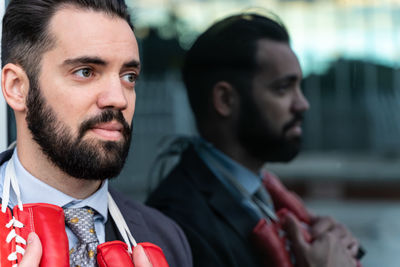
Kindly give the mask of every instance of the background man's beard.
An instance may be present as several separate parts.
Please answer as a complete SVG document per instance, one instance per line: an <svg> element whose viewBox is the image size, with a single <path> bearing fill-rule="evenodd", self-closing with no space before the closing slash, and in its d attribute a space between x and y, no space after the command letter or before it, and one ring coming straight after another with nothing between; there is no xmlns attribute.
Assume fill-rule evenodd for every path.
<svg viewBox="0 0 400 267"><path fill-rule="evenodd" d="M250 131L246 133L242 133L240 140L242 144L247 150L249 154L258 159L264 162L288 162L295 158L299 152L301 147L301 137L293 138L289 140L283 137L279 138L275 137L258 134Z"/></svg>
<svg viewBox="0 0 400 267"><path fill-rule="evenodd" d="M112 110L105 110L100 115L90 119L81 124L78 137L74 138L69 127L57 119L55 113L41 94L40 89L31 87L28 96L26 105L28 110L26 120L34 140L38 143L44 153L56 166L69 175L76 178L92 180L101 180L114 177L118 175L122 169L128 154L131 138L131 130L120 111ZM119 142L108 141L104 141L93 139L83 140L84 135L90 128L99 123L104 123L112 120L116 120L123 125L122 135L124 140Z"/></svg>
<svg viewBox="0 0 400 267"><path fill-rule="evenodd" d="M257 109L254 103L250 100L242 100L242 105L237 126L238 137L240 142L247 150L250 155L265 162L286 162L290 161L299 153L301 146L301 137L288 138L285 134L290 127L298 121L302 119L302 115L298 114L292 121L286 124L282 131L281 135L274 135L269 123L262 118L261 114Z"/></svg>

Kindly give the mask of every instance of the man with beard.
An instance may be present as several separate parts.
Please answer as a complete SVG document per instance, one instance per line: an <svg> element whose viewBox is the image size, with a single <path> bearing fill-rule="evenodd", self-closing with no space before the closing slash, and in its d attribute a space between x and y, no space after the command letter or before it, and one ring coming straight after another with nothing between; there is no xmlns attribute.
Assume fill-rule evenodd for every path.
<svg viewBox="0 0 400 267"><path fill-rule="evenodd" d="M149 197L147 203L174 219L184 230L192 249L194 266L244 266L248 267L263 266L278 267L285 266L308 267L345 267L356 266L357 242L345 228L330 218L314 216L308 213L299 200L291 193L287 192L271 174L261 174L261 169L266 162L287 162L294 158L300 149L302 131L301 126L303 113L310 107L300 88L302 74L298 60L290 47L288 34L283 25L269 18L255 14L239 14L227 18L214 24L199 37L187 53L183 68L183 78L199 132L201 137L192 141L182 154L180 162ZM310 221L306 228L291 210L279 218L271 198L273 192L262 185L271 181L280 190L277 199L290 199L289 204L295 203ZM288 243L281 238L284 229Z"/></svg>
<svg viewBox="0 0 400 267"><path fill-rule="evenodd" d="M93 215L94 227L89 230L94 236L93 245L101 244L107 241L124 239L117 227L117 221L112 212L108 198L109 192L124 217L129 229L137 242L151 242L161 247L170 266L191 266L190 249L182 232L175 223L157 211L138 203L132 202L109 188L108 179L118 176L123 166L130 146L132 120L135 108L135 84L140 72L140 63L137 43L126 4L121 0L13 0L8 5L3 21L2 50L2 92L8 104L14 111L17 129L16 148L0 153L0 195L10 208L21 203L49 203L63 208L66 215L84 211ZM96 248L86 251L89 263L81 265L77 247L84 244L75 228L66 221L66 234L69 244L71 266L96 266L95 258ZM28 238L27 253L19 266L37 266L41 256L41 245L36 235L32 233ZM140 245L133 250L135 266L147 266L151 265ZM6 181L12 173L16 178L18 185L13 184L10 191ZM1 263L7 255L10 262L13 256L0 253ZM77 216L67 220L74 224L79 221ZM17 236L16 244L26 242ZM23 251L17 249L14 256ZM11 241L2 240L2 245ZM43 247L44 252L49 248Z"/></svg>

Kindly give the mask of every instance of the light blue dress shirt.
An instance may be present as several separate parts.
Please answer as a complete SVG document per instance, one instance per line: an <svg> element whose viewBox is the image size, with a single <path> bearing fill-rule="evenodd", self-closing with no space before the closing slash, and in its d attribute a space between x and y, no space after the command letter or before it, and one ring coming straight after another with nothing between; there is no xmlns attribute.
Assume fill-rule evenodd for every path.
<svg viewBox="0 0 400 267"><path fill-rule="evenodd" d="M65 208L74 208L89 207L97 211L95 218L95 230L100 243L105 243L105 224L107 220L108 208L108 181L106 180L102 183L101 187L92 195L85 199L76 199L50 186L33 176L24 168L19 160L16 149L14 149L14 157L12 158L14 161L15 171L21 194L21 200L23 204L32 203L47 203L59 206ZM6 168L8 161L0 166L0 198L2 195ZM77 242L77 238L67 226L66 231L69 241L69 245L70 249L75 246ZM17 204L17 195L10 189L10 199L8 205L11 209Z"/></svg>
<svg viewBox="0 0 400 267"><path fill-rule="evenodd" d="M240 200L242 204L250 209L257 218L267 217L270 219L276 219L276 217L271 199L267 191L263 188L262 183L261 176L254 173L225 154L210 143L202 138L192 140L194 148L200 157L212 172L235 197ZM252 197L256 192L258 190L262 190L262 194L265 201L261 206L253 201Z"/></svg>

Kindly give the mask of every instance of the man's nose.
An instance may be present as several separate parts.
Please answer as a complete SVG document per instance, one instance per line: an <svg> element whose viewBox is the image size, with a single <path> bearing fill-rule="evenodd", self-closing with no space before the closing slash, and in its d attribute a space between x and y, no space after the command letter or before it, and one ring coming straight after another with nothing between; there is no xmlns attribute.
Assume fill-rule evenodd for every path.
<svg viewBox="0 0 400 267"><path fill-rule="evenodd" d="M121 110L127 109L128 102L126 88L122 84L119 76L115 77L110 77L104 80L102 84L101 83L102 88L97 101L98 106L103 109L106 108L111 108Z"/></svg>
<svg viewBox="0 0 400 267"><path fill-rule="evenodd" d="M301 89L299 88L296 92L295 97L292 108L294 112L303 112L307 111L310 107L308 100L306 98L303 93Z"/></svg>

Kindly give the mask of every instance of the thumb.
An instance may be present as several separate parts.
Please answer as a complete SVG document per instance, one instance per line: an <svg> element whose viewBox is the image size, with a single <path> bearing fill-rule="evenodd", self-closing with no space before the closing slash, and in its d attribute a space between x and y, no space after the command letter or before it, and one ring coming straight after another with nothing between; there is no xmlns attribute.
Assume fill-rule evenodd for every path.
<svg viewBox="0 0 400 267"><path fill-rule="evenodd" d="M296 260L299 263L306 259L304 257L310 249L311 245L305 240L301 223L298 220L293 214L288 212L283 219L283 223L282 225L287 235L288 240L290 240L293 253L295 254ZM302 266L301 264L298 266Z"/></svg>
<svg viewBox="0 0 400 267"><path fill-rule="evenodd" d="M150 262L142 246L141 245L137 245L134 249L133 252L133 256L132 254L134 265L136 267L151 267L153 266Z"/></svg>
<svg viewBox="0 0 400 267"><path fill-rule="evenodd" d="M28 235L27 242L27 246L23 257L19 265L17 266L22 267L35 267L39 266L42 254L42 246L39 238L37 234L33 232L32 232Z"/></svg>

